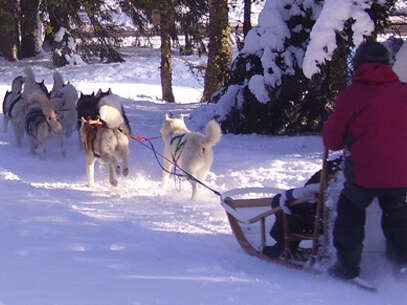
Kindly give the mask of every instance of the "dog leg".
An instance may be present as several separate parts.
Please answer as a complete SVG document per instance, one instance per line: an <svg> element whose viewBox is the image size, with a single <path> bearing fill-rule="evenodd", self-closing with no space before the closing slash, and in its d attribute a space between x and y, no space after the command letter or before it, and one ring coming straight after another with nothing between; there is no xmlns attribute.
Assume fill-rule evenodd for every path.
<svg viewBox="0 0 407 305"><path fill-rule="evenodd" d="M115 177L115 167L113 163L109 163L108 165L109 171L109 180L111 184L111 185L116 186L117 186L118 182L116 178Z"/></svg>
<svg viewBox="0 0 407 305"><path fill-rule="evenodd" d="M8 117L4 114L3 115L3 132L7 132L8 128L8 121L9 121Z"/></svg>
<svg viewBox="0 0 407 305"><path fill-rule="evenodd" d="M56 141L60 147L62 156L63 156L65 159L66 155L64 147L63 138L61 134L60 136L58 136L56 137Z"/></svg>
<svg viewBox="0 0 407 305"><path fill-rule="evenodd" d="M116 174L118 177L121 173L121 168L120 164L115 164L114 168L115 166L115 170Z"/></svg>
<svg viewBox="0 0 407 305"><path fill-rule="evenodd" d="M41 159L44 160L46 159L47 151L46 147L46 143L44 142L45 143L41 143L42 149L42 154L40 156Z"/></svg>
<svg viewBox="0 0 407 305"><path fill-rule="evenodd" d="M22 147L22 136L18 135L16 135L16 139L17 145L18 147Z"/></svg>
<svg viewBox="0 0 407 305"><path fill-rule="evenodd" d="M165 157L163 161L163 167L164 169L162 173L162 178L161 187L164 188L165 188L168 182L169 173L170 173L173 167L172 163L168 161L170 159L166 157Z"/></svg>
<svg viewBox="0 0 407 305"><path fill-rule="evenodd" d="M86 168L88 181L88 185L89 187L93 187L95 184L94 175L94 171L95 159L91 158L86 158Z"/></svg>
<svg viewBox="0 0 407 305"><path fill-rule="evenodd" d="M12 122L13 123L12 125L15 137L16 137L16 142L18 147L22 147L22 139L24 135L24 130Z"/></svg>
<svg viewBox="0 0 407 305"><path fill-rule="evenodd" d="M126 157L123 162L123 168L122 172L123 176L128 176L129 172L128 161Z"/></svg>
<svg viewBox="0 0 407 305"><path fill-rule="evenodd" d="M191 184L192 188L192 191L191 200L196 200L197 193L198 191L199 185L196 181L192 180L189 180Z"/></svg>
<svg viewBox="0 0 407 305"><path fill-rule="evenodd" d="M35 141L32 137L29 137L29 141L30 151L33 155L37 153L36 152L37 145Z"/></svg>

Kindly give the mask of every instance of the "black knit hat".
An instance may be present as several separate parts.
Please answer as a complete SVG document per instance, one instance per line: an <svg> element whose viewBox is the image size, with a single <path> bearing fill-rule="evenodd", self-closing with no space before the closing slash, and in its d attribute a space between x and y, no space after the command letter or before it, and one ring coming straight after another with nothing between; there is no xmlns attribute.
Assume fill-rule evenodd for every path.
<svg viewBox="0 0 407 305"><path fill-rule="evenodd" d="M376 62L385 64L390 66L390 54L387 48L383 44L376 42L363 42L357 49L353 58L353 67L355 71L361 64L368 62Z"/></svg>

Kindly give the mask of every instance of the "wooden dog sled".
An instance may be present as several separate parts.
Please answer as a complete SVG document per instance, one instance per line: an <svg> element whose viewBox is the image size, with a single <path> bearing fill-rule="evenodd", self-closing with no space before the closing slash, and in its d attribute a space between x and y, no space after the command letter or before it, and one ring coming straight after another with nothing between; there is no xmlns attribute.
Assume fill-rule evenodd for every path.
<svg viewBox="0 0 407 305"><path fill-rule="evenodd" d="M313 200L317 200L313 224L313 231L308 233L290 232L288 217L285 213L282 213L284 236L284 249L281 255L275 258L263 254L262 249L271 242L269 234L272 221L270 219L282 210L280 206L272 208L272 200L275 195L286 191L281 189L271 188L255 188L237 189L226 192L221 197L221 204L224 208L234 236L244 251L263 260L293 268L303 270L317 274L324 273L333 260L331 241L332 232L331 227L331 207L326 205L326 192L329 178L327 168L328 150L324 151L318 194L297 199L289 204L290 208ZM359 278L348 281L352 284L362 289L374 292L378 290L369 283ZM290 242L300 242L295 252L290 247Z"/></svg>
<svg viewBox="0 0 407 305"><path fill-rule="evenodd" d="M241 247L249 254L260 258L266 260L298 269L304 269L312 272L319 273L323 270L323 265L328 262L330 258L329 247L330 243L329 210L324 203L324 195L327 184L326 167L328 152L327 149L324 153L322 169L320 179L320 189L319 194L297 199L288 206L292 207L313 200L317 200L316 207L316 213L314 219L314 231L310 234L301 234L290 232L286 214L282 213L284 228L284 250L282 255L277 258L272 258L263 254L261 249L268 244L269 219L281 210L281 207L270 208L273 196L284 191L284 190L273 188L253 188L232 190L223 194L221 200L221 204L224 208L228 218L232 231ZM298 241L307 244L307 248L302 246L298 247L298 252L293 253L289 246L291 241ZM256 198L247 198L249 194ZM244 196L245 198L235 198ZM320 228L323 228L322 233Z"/></svg>

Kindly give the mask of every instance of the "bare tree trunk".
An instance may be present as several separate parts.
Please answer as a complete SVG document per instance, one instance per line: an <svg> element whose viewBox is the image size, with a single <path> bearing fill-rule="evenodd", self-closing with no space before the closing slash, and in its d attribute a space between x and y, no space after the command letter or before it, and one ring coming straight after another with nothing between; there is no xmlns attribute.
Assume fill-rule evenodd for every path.
<svg viewBox="0 0 407 305"><path fill-rule="evenodd" d="M203 97L202 97L201 102L208 102L213 94L220 88L225 86L229 75L228 70L232 60L232 46L230 38L230 29L228 19L228 0L209 0L209 30L208 61L205 76Z"/></svg>
<svg viewBox="0 0 407 305"><path fill-rule="evenodd" d="M33 57L36 53L36 43L38 32L37 13L38 15L39 0L21 0L20 4L21 8L21 57Z"/></svg>
<svg viewBox="0 0 407 305"><path fill-rule="evenodd" d="M160 0L160 24L161 46L161 68L160 66L162 93L162 99L167 102L175 102L174 96L172 90L172 66L171 43L171 20L172 20L171 16L173 16L171 9L172 5L172 0Z"/></svg>
<svg viewBox="0 0 407 305"><path fill-rule="evenodd" d="M0 0L0 51L5 58L11 61L17 60L18 56L18 25L16 21L17 13L17 6L15 0Z"/></svg>
<svg viewBox="0 0 407 305"><path fill-rule="evenodd" d="M251 29L252 28L251 21L251 6L252 0L244 0L244 13L243 32L245 38L247 34Z"/></svg>

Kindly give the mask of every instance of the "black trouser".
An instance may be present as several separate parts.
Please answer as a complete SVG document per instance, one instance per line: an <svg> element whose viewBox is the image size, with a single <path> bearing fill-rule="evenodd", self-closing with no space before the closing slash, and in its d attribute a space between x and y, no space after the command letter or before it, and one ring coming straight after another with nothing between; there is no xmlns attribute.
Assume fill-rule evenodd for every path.
<svg viewBox="0 0 407 305"><path fill-rule="evenodd" d="M312 234L314 226L314 222L316 210L316 204L309 202L305 202L291 208L292 214L287 216L288 228L290 233L305 233ZM279 244L284 245L284 228L283 213L284 212L280 211L275 214L276 219L270 231L271 237ZM279 194L273 198L272 203L272 208L279 206L279 200L281 195ZM295 242L294 245L299 243Z"/></svg>
<svg viewBox="0 0 407 305"><path fill-rule="evenodd" d="M354 277L359 275L359 267L363 246L364 234L364 229L366 217L366 209L371 203L375 196L378 198L380 206L383 212L381 224L386 240L386 253L388 258L394 263L398 265L407 264L407 205L406 200L407 188L387 189L376 189L366 188L350 183L346 183L338 202L337 213L334 229L334 245L337 251L338 262L349 277Z"/></svg>

